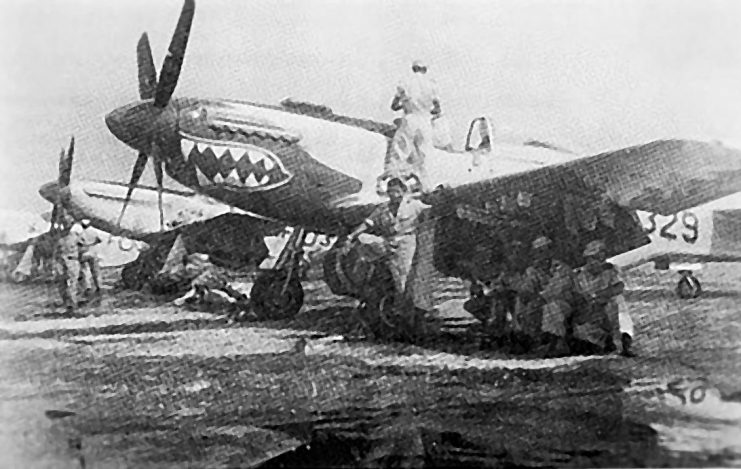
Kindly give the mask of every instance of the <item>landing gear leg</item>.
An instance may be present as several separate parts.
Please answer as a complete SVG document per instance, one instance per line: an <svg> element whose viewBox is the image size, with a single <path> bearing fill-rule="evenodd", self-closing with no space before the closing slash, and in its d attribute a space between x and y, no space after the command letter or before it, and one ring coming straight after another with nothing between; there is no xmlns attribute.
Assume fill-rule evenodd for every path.
<svg viewBox="0 0 741 469"><path fill-rule="evenodd" d="M301 273L300 264L303 253L303 247L306 231L302 228L294 228L273 269L260 274L251 291L251 301L255 312L260 319L281 319L293 317L300 310L304 300L304 293L300 279Z"/></svg>
<svg viewBox="0 0 741 469"><path fill-rule="evenodd" d="M701 282L692 274L692 271L684 270L679 272L681 276L676 289L678 296L683 299L690 299L699 297L702 292Z"/></svg>

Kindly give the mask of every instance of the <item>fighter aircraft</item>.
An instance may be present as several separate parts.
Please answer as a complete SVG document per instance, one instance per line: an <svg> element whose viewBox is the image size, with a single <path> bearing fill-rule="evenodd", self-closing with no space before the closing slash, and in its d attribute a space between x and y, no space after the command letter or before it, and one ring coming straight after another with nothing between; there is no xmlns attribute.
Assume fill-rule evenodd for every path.
<svg viewBox="0 0 741 469"><path fill-rule="evenodd" d="M104 120L115 137L139 152L129 185L136 185L149 158L153 160L159 187L164 170L180 183L243 210L281 220L295 229L274 270L259 277L251 294L259 313L289 316L299 310L304 293L292 262L307 231L345 235L385 199L379 177L384 171L384 158L394 126L342 116L325 107L292 104L272 105L226 99L174 98L195 11L194 0L185 1L158 79L146 33L141 37L137 49L140 100L115 109ZM511 145L497 142L484 119L473 119L465 152L431 151L425 162L434 191L423 196L437 221L435 265L443 274L462 275L455 260L472 256L474 247L484 238L518 239L526 243L541 233L558 240L563 255L579 266L583 246L592 239L607 237L611 257L649 243L635 210L669 215L741 191L741 152L715 143L686 140L661 140L588 157L580 157L537 145ZM507 249L497 241L489 241L495 249Z"/></svg>
<svg viewBox="0 0 741 469"><path fill-rule="evenodd" d="M59 163L59 176L56 181L43 184L38 193L55 207L52 218L58 217L58 207L64 208L64 212L76 220L88 219L93 227L110 235L109 242L116 236L119 249L125 251L139 251L140 244L170 246L178 234L187 230L189 243L210 254L215 261L233 265L240 265L255 257L264 256L267 250L260 242L260 236L245 236L245 232L255 234L278 231L284 227L280 222L232 207L183 186L174 181L168 182L176 188L155 188L138 185L133 197L129 186L120 182L79 179L72 179L74 146L72 142L69 151L61 155ZM125 203L129 207L124 217L119 216Z"/></svg>
<svg viewBox="0 0 741 469"><path fill-rule="evenodd" d="M693 275L693 271L702 268L702 263L715 262L741 262L741 192L667 216L638 210L638 215L652 243L618 255L609 261L625 270L652 261L658 270L677 270L680 275L676 290L680 298L696 298L702 293L701 282Z"/></svg>
<svg viewBox="0 0 741 469"><path fill-rule="evenodd" d="M205 196L185 187L162 189L162 203L164 223L164 230L159 225L157 188L139 185L135 194L131 197L126 216L117 220L126 199L127 185L121 182L79 179L70 181L64 188L56 182L45 183L38 191L41 196L52 203L59 198L64 201L64 206L74 219L89 219L92 226L116 236L121 236L146 242L151 242L166 232L194 223L206 221L229 213L246 215L245 211L227 205ZM252 213L251 218L256 220L273 221Z"/></svg>

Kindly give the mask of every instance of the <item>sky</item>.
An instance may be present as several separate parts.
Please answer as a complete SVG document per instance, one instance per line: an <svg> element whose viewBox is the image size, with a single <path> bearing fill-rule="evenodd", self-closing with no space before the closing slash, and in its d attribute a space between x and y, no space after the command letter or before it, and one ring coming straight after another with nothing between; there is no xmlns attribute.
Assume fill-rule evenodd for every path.
<svg viewBox="0 0 741 469"><path fill-rule="evenodd" d="M580 152L595 153L666 137L741 141L741 3L734 0L331 0L196 0L196 14L176 96L227 98L273 103L288 97L322 103L340 113L389 121L395 117L389 106L398 82L408 73L412 59L424 59L438 85L455 144L461 147L471 118L489 115L499 132L526 135ZM105 113L138 98L135 48L142 31L149 34L156 66L159 70L182 5L179 0L0 0L0 139L3 169L0 173L0 208L43 212L50 208L37 192L40 185L56 178L57 156L73 134L77 143L73 178L128 180L136 155L110 134L103 121ZM149 166L142 183L153 183L153 171Z"/></svg>

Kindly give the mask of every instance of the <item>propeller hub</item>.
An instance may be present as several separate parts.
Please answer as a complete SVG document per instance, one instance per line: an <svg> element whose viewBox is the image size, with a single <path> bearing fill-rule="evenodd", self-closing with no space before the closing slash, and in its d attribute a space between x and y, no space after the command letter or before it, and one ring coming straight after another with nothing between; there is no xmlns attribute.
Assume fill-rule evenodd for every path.
<svg viewBox="0 0 741 469"><path fill-rule="evenodd" d="M130 147L141 152L149 153L153 142L161 143L170 141L177 133L177 110L171 105L164 109L160 109L153 106L150 100L133 103L116 109L105 116L105 121L108 128L115 137Z"/></svg>
<svg viewBox="0 0 741 469"><path fill-rule="evenodd" d="M108 128L115 137L130 147L140 151L147 151L151 141L153 128L156 119L150 102L141 101L117 108L105 116L105 121Z"/></svg>
<svg viewBox="0 0 741 469"><path fill-rule="evenodd" d="M61 187L57 181L53 182L45 183L40 187L38 192L44 199L53 204L57 203L58 201L65 202L69 199L69 188L65 187Z"/></svg>

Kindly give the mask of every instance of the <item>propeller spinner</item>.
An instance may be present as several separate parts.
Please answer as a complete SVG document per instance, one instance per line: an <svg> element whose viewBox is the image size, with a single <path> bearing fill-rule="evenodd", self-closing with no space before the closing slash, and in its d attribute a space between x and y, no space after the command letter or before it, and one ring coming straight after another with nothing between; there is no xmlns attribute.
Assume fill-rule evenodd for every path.
<svg viewBox="0 0 741 469"><path fill-rule="evenodd" d="M143 173L149 158L153 160L158 192L158 203L160 219L160 229L164 230L164 219L162 201L163 163L161 147L161 134L177 127L177 111L170 103L179 78L190 32L195 8L194 0L185 0L181 13L160 72L159 81L157 78L148 37L146 33L142 35L137 45L137 58L140 102L117 109L107 115L105 119L108 127L115 136L131 147L140 150L132 171L127 193L117 224L119 226L129 203L132 193Z"/></svg>

